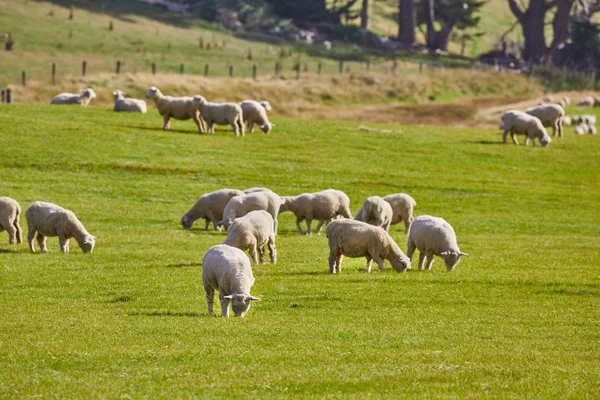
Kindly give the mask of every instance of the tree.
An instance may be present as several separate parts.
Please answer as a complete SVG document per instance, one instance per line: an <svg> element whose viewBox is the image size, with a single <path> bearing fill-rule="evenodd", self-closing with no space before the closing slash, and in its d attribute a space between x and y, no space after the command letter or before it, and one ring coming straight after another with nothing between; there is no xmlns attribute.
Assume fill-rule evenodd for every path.
<svg viewBox="0 0 600 400"><path fill-rule="evenodd" d="M362 0L362 6L360 18L361 18L361 22L360 24L361 28L366 30L368 27L368 10L369 0Z"/></svg>
<svg viewBox="0 0 600 400"><path fill-rule="evenodd" d="M399 3L398 22L399 26L398 39L402 44L410 46L414 45L416 43L415 28L415 0L400 0Z"/></svg>
<svg viewBox="0 0 600 400"><path fill-rule="evenodd" d="M542 62L547 52L547 47L544 34L544 25L546 13L554 4L545 0L529 0L529 7L525 10L518 4L516 0L508 0L510 8L521 26L525 43L525 48L523 54L523 60L535 63Z"/></svg>

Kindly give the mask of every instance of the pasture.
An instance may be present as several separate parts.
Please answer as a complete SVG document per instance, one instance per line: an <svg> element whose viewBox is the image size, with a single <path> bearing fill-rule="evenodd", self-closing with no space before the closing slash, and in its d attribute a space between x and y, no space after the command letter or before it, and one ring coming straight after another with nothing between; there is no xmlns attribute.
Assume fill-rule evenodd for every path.
<svg viewBox="0 0 600 400"><path fill-rule="evenodd" d="M228 126L219 128L214 136L197 134L191 121L172 121L172 131L161 131L161 119L153 108L147 115L118 114L104 107L59 107L20 105L0 107L0 195L17 199L24 210L35 200L51 201L74 211L97 241L93 254L83 254L73 242L70 255L59 253L57 238L48 238L49 254L30 254L26 244L9 247L6 232L0 234L0 398L234 398L396 398L419 397L454 398L592 398L600 392L600 211L599 138L573 135L571 129L545 149L502 144L498 129L371 125L365 130L360 123L273 118L276 127L270 136L255 133L236 139ZM189 232L182 230L179 220L202 193L226 187L241 188L264 185L285 196L335 187L348 193L354 214L368 195L407 192L417 200L415 215L429 214L443 217L454 226L461 249L470 254L449 274L437 258L430 273L414 270L398 275L387 263L385 272L364 273L365 259L345 259L342 275L329 275L327 263L328 249L326 235L300 236L290 212L279 216L278 264L252 265L256 279L252 294L262 298L243 319L208 317L201 277L201 261L206 249L223 241L226 234L204 230L200 219ZM406 252L406 236L401 225L394 225L389 233Z"/></svg>

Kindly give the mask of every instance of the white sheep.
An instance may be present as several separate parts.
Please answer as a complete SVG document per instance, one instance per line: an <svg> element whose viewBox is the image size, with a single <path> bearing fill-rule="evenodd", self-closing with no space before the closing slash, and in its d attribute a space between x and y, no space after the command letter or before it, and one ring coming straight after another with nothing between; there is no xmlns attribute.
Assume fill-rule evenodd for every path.
<svg viewBox="0 0 600 400"><path fill-rule="evenodd" d="M311 234L311 228L313 219L319 220L316 230L317 234L324 224L327 226L331 221L339 216L347 218L352 218L351 212L349 207L350 201L347 195L341 191L332 189L329 189L314 193L304 193L297 196L285 196L281 198L282 202L279 213L290 211L296 216L296 224L298 231L302 234ZM306 219L307 229L305 232L299 224Z"/></svg>
<svg viewBox="0 0 600 400"><path fill-rule="evenodd" d="M252 193L259 192L267 191L272 192L269 188L263 187L252 187L244 190L242 191L246 194Z"/></svg>
<svg viewBox="0 0 600 400"><path fill-rule="evenodd" d="M396 224L400 222L404 222L405 228L405 233L407 233L413 220L413 210L416 205L416 201L409 195L404 193L399 193L395 194L391 194L383 197L384 200L388 202L391 206L393 211L393 215L391 223L392 225Z"/></svg>
<svg viewBox="0 0 600 400"><path fill-rule="evenodd" d="M51 105L76 105L87 106L91 100L97 97L93 89L87 88L79 94L67 93L68 92L61 93L54 97L51 101Z"/></svg>
<svg viewBox="0 0 600 400"><path fill-rule="evenodd" d="M504 130L503 135L503 142L506 143L507 134L510 133L512 141L515 145L519 145L515 134L522 134L526 135L525 145L527 145L531 138L534 147L536 137L544 148L553 140L548 135L544 127L539 119L523 112L514 110L509 110L504 113L501 119L500 129Z"/></svg>
<svg viewBox="0 0 600 400"><path fill-rule="evenodd" d="M208 230L209 225L212 221L215 230L219 230L220 226L217 224L223 217L223 212L225 207L231 198L235 196L243 195L244 192L234 189L228 189L226 188L202 195L192 207L184 215L181 219L181 224L185 230L189 230L195 221L200 218L205 219L205 230Z"/></svg>
<svg viewBox="0 0 600 400"><path fill-rule="evenodd" d="M37 201L26 210L26 216L28 227L28 241L31 252L35 252L33 240L35 236L42 252L47 252L46 241L46 236L51 237L58 236L60 245L61 251L67 253L69 252L69 239L74 238L77 242L84 253L92 253L95 243L95 237L88 233L81 222L77 218L73 212L51 203Z"/></svg>
<svg viewBox="0 0 600 400"><path fill-rule="evenodd" d="M8 197L0 197L0 232L7 231L9 238L9 244L22 243L22 230L19 222L21 211L21 207L17 201Z"/></svg>
<svg viewBox="0 0 600 400"><path fill-rule="evenodd" d="M576 117L575 122L578 126L579 124L596 125L597 120L595 115L585 114L584 115L578 116Z"/></svg>
<svg viewBox="0 0 600 400"><path fill-rule="evenodd" d="M452 271L460 261L462 256L468 256L468 254L461 252L458 246L455 232L451 225L442 218L434 217L427 215L416 217L411 226L408 236L407 255L411 260L416 249L420 250L418 266L420 271L423 267L430 271L433 260L433 256L436 255L443 258L447 270ZM425 259L427 259L424 266Z"/></svg>
<svg viewBox="0 0 600 400"><path fill-rule="evenodd" d="M565 116L563 119L563 126L571 126L573 124L574 118L574 117L569 116Z"/></svg>
<svg viewBox="0 0 600 400"><path fill-rule="evenodd" d="M373 260L377 263L380 271L384 271L383 260L388 260L391 264L393 269L399 272L403 272L410 268L410 260L402 251L396 243L386 231L381 228L359 221L348 219L337 219L329 224L326 229L330 251L329 256L329 269L330 273L341 273L343 256L354 257L366 257L367 261L366 268L367 272L371 272L371 265Z"/></svg>
<svg viewBox="0 0 600 400"><path fill-rule="evenodd" d="M272 216L267 212L263 210L256 210L234 220L227 232L227 237L224 244L238 248L244 251L248 249L252 259L255 263L259 262L257 255L257 249L260 256L260 264L265 263L265 245L269 248L271 262L275 264L277 260L277 253L275 243L274 221Z"/></svg>
<svg viewBox="0 0 600 400"><path fill-rule="evenodd" d="M113 91L114 101L114 111L124 111L146 113L147 111L147 105L145 101L140 99L130 98L125 98L125 92L119 90Z"/></svg>
<svg viewBox="0 0 600 400"><path fill-rule="evenodd" d="M206 294L207 305L209 315L214 315L214 291L218 289L222 312L222 316L229 317L229 304L232 303L232 308L233 312L236 317L243 317L249 310L251 301L260 301L260 298L251 295L250 291L255 281L248 256L240 249L223 244L214 246L208 250L203 258L202 265L202 269L203 283Z"/></svg>
<svg viewBox="0 0 600 400"><path fill-rule="evenodd" d="M355 217L355 220L365 222L371 225L382 227L386 232L389 231L393 215L393 211L391 205L381 197L377 196L370 196L365 201Z"/></svg>
<svg viewBox="0 0 600 400"><path fill-rule="evenodd" d="M260 210L265 210L270 214L274 221L274 231L276 235L278 223L277 218L282 201L278 195L271 191L262 191L260 192L255 192L232 197L226 206L223 212L223 220L218 223L224 226L228 229L235 219L243 216L247 214L251 211Z"/></svg>
<svg viewBox="0 0 600 400"><path fill-rule="evenodd" d="M243 113L239 104L235 103L218 103L208 102L204 97L200 96L199 110L203 118L206 122L209 133L214 133L214 125L225 125L230 124L232 127L236 136L245 136L245 126L243 120Z"/></svg>
<svg viewBox="0 0 600 400"><path fill-rule="evenodd" d="M582 122L582 123L577 124L575 128L575 133L579 135L590 134L595 135L597 132L595 125L590 125L586 123Z"/></svg>
<svg viewBox="0 0 600 400"><path fill-rule="evenodd" d="M268 112L272 111L272 108L269 102L267 101L259 101L259 105L260 103L265 109Z"/></svg>
<svg viewBox="0 0 600 400"><path fill-rule="evenodd" d="M192 118L196 124L200 133L205 132L205 127L200 115L199 106L202 96L197 95L192 97L179 97L165 96L157 87L153 86L149 88L146 94L146 98L153 100L157 108L159 113L164 119L163 129L167 130L170 129L170 117L179 120L187 120Z"/></svg>
<svg viewBox="0 0 600 400"><path fill-rule="evenodd" d="M539 106L530 108L525 111L528 114L538 118L542 123L543 127L552 127L553 136L557 136L556 135L558 131L559 138L563 136L563 120L565 116L564 108L557 104L547 104Z"/></svg>
<svg viewBox="0 0 600 400"><path fill-rule="evenodd" d="M270 123L267 116L267 112L266 107L262 104L256 101L252 100L246 100L239 103L243 113L243 119L244 123L248 123L248 131L253 133L253 128L255 123L257 124L264 134L268 134L271 130L274 125ZM267 105L271 106L267 102Z"/></svg>
<svg viewBox="0 0 600 400"><path fill-rule="evenodd" d="M564 96L564 97L555 103L555 104L560 106L564 109L566 106L570 104L570 100L568 97Z"/></svg>
<svg viewBox="0 0 600 400"><path fill-rule="evenodd" d="M576 106L587 107L593 107L595 104L595 98L592 96L585 96L585 97L579 100L576 104Z"/></svg>

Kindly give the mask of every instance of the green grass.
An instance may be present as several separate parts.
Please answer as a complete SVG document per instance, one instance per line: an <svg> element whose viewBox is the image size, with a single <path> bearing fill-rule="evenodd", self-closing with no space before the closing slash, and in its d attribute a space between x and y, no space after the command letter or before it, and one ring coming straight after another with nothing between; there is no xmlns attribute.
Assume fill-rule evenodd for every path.
<svg viewBox="0 0 600 400"><path fill-rule="evenodd" d="M74 211L98 241L93 254L83 255L73 242L71 254L60 254L56 238L49 239L50 254L30 254L26 245L8 246L5 232L0 239L0 398L187 398L191 397L316 398L397 398L420 397L455 398L594 398L599 393L600 355L599 205L598 137L567 135L545 149L501 144L498 130L376 126L390 133L363 132L356 123L274 119L277 126L270 136L254 134L238 139L225 127L212 136L196 134L192 122L173 122L173 132L162 132L160 117L153 111L146 116L121 114L97 107L1 106L0 111L0 195L16 198L24 209L35 200L52 201ZM225 234L201 230L201 222L190 232L183 231L178 221L199 195L222 187L267 186L284 195L335 187L348 193L354 213L368 195L405 191L417 200L416 214L443 216L454 226L462 250L471 254L450 274L437 259L431 272L396 273L392 271L365 273L363 259L346 259L341 276L328 274L328 249L325 235L301 236L295 230L292 214L280 216L279 264L252 266L257 280L252 293L263 298L241 319L208 318L201 280L201 260L208 247L223 242ZM406 236L397 224L390 233L405 250Z"/></svg>

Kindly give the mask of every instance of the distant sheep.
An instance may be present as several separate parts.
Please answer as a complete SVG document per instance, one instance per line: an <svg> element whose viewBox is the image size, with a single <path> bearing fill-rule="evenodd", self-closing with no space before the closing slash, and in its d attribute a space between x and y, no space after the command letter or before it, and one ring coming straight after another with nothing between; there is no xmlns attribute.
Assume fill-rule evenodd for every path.
<svg viewBox="0 0 600 400"><path fill-rule="evenodd" d="M67 93L68 92L61 93L54 97L51 101L51 105L76 105L87 106L91 100L97 97L93 89L87 88L79 94Z"/></svg>
<svg viewBox="0 0 600 400"><path fill-rule="evenodd" d="M256 101L250 100L246 100L239 103L243 113L243 121L248 124L248 131L253 133L253 128L255 123L257 124L264 134L268 134L274 125L270 123L267 116L267 112L266 107L262 104ZM270 106L267 101L267 105Z"/></svg>
<svg viewBox="0 0 600 400"><path fill-rule="evenodd" d="M7 231L9 238L9 244L22 243L22 230L19 222L21 211L21 207L17 201L8 197L0 197L0 232Z"/></svg>
<svg viewBox="0 0 600 400"><path fill-rule="evenodd" d="M589 125L585 123L581 123L575 126L575 133L579 135L590 134L594 135L598 132L597 131L596 127L593 125Z"/></svg>
<svg viewBox="0 0 600 400"><path fill-rule="evenodd" d="M248 256L240 249L226 245L217 245L210 248L203 258L202 265L202 269L203 283L206 294L207 306L209 315L214 315L214 291L218 289L222 312L222 316L229 317L229 304L232 303L232 308L233 312L236 317L244 317L250 308L251 301L260 301L260 298L251 295L250 291L255 281Z"/></svg>
<svg viewBox="0 0 600 400"><path fill-rule="evenodd" d="M313 219L320 221L316 228L317 234L323 225L328 223L339 216L346 218L352 218L351 212L349 207L350 201L348 197L344 192L338 190L328 189L314 193L306 193L296 196L286 196L281 198L282 202L279 213L290 211L296 216L296 224L298 231L302 234L311 234L311 227ZM305 232L299 224L306 219L307 229Z"/></svg>
<svg viewBox="0 0 600 400"><path fill-rule="evenodd" d="M539 106L530 108L525 111L528 114L538 118L542 123L543 127L552 127L553 136L557 136L556 135L558 131L559 138L563 136L563 120L565 116L565 111L560 105L556 104L546 104Z"/></svg>
<svg viewBox="0 0 600 400"><path fill-rule="evenodd" d="M226 229L229 229L234 220L247 214L251 211L260 210L265 210L270 214L274 221L274 231L277 235L277 227L278 223L277 218L282 201L280 197L271 191L263 191L261 192L255 192L233 197L230 199L223 212L223 219L220 224L224 225Z"/></svg>
<svg viewBox="0 0 600 400"><path fill-rule="evenodd" d="M204 97L200 96L199 110L203 118L206 122L209 133L214 133L214 125L231 125L236 136L245 136L245 126L243 120L243 113L239 104L235 103L218 103L208 102Z"/></svg>
<svg viewBox="0 0 600 400"><path fill-rule="evenodd" d="M574 117L569 116L565 116L563 119L563 126L571 126L573 124L574 118Z"/></svg>
<svg viewBox="0 0 600 400"><path fill-rule="evenodd" d="M254 263L258 263L257 250L260 256L260 263L265 263L265 251L264 247L268 245L271 261L274 265L277 260L277 253L275 243L274 221L272 216L267 212L263 210L257 210L250 212L244 216L234 220L227 232L227 237L224 244L238 248L244 251L248 249Z"/></svg>
<svg viewBox="0 0 600 400"><path fill-rule="evenodd" d="M534 147L536 137L544 148L553 140L548 135L540 120L535 117L520 111L510 110L504 113L501 119L500 129L504 129L503 136L503 142L506 143L506 138L509 132L514 145L519 145L515 134L522 134L526 135L525 145L527 145L531 138Z"/></svg>
<svg viewBox="0 0 600 400"><path fill-rule="evenodd" d="M196 124L200 133L205 132L204 122L201 120L199 107L202 96L184 97L179 97L165 96L157 87L153 86L149 88L146 94L146 98L153 100L157 108L160 115L164 118L163 129L166 130L170 129L170 119L185 120L192 118Z"/></svg>
<svg viewBox="0 0 600 400"><path fill-rule="evenodd" d="M33 241L34 237L36 237L42 252L47 252L46 241L46 236L51 237L58 236L60 245L61 251L67 253L69 252L69 239L74 238L77 242L84 253L92 253L95 243L95 237L88 233L81 222L77 218L73 212L65 209L54 204L45 202L34 202L26 211L26 216L28 227L28 241L31 252L35 252Z"/></svg>
<svg viewBox="0 0 600 400"><path fill-rule="evenodd" d="M576 125L580 124L595 125L597 120L595 115L585 114L586 115L577 116L575 120Z"/></svg>
<svg viewBox="0 0 600 400"><path fill-rule="evenodd" d="M113 91L114 100L115 104L113 110L118 111L134 112L147 113L147 105L145 101L140 99L129 98L125 98L125 92L119 90Z"/></svg>
<svg viewBox="0 0 600 400"><path fill-rule="evenodd" d="M359 221L348 219L338 219L330 223L326 229L330 251L329 256L329 269L330 273L341 273L343 256L354 257L366 257L367 261L366 268L367 272L371 272L371 265L373 260L377 263L380 271L384 271L383 260L388 260L391 264L393 269L399 272L403 272L410 268L410 260L402 251L387 232L381 228Z"/></svg>
<svg viewBox="0 0 600 400"><path fill-rule="evenodd" d="M391 224L393 225L400 222L404 222L405 228L405 233L407 233L413 220L413 210L416 205L416 201L409 195L404 193L398 193L396 194L391 194L383 197L384 200L388 202L391 206L393 211L393 215Z"/></svg>
<svg viewBox="0 0 600 400"><path fill-rule="evenodd" d="M184 215L181 219L181 224L185 230L189 230L195 221L200 218L205 219L205 230L208 230L209 225L212 221L215 230L219 229L218 223L223 217L223 212L225 207L231 198L235 196L243 195L244 192L234 189L222 189L213 192L207 193L201 196L194 205Z"/></svg>
<svg viewBox="0 0 600 400"><path fill-rule="evenodd" d="M393 215L393 211L391 205L381 197L377 196L369 196L366 200L361 208L355 217L355 220L365 222L371 225L382 227L386 232L389 231Z"/></svg>
<svg viewBox="0 0 600 400"><path fill-rule="evenodd" d="M576 104L576 106L587 107L593 107L595 104L595 98L592 96L586 96L578 101Z"/></svg>
<svg viewBox="0 0 600 400"><path fill-rule="evenodd" d="M462 256L468 256L468 254L461 252L457 244L456 235L454 230L451 225L441 218L424 215L416 218L411 225L408 236L407 255L411 260L416 249L419 249L419 259L418 266L419 270L424 268L430 271L434 255L442 257L444 261L447 270L452 271L460 261Z"/></svg>

